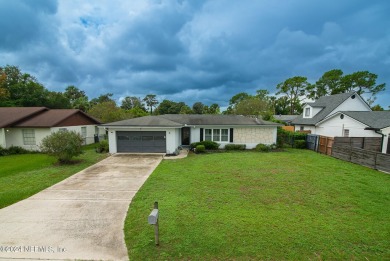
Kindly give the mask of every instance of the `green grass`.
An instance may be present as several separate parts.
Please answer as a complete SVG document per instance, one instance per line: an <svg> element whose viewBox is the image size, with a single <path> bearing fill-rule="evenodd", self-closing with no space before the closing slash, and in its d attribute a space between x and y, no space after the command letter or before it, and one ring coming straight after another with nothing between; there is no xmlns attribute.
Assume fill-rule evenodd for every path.
<svg viewBox="0 0 390 261"><path fill-rule="evenodd" d="M84 153L79 157L75 159L81 162L71 165L58 165L55 158L42 154L29 154L6 156L0 157L0 208L3 208L33 195L42 190L55 184L85 168L99 161L106 156L103 154L97 154L94 150L94 146L89 145L84 148Z"/></svg>
<svg viewBox="0 0 390 261"><path fill-rule="evenodd" d="M269 153L238 152L198 155L193 155L181 160L166 160L162 162L133 199L125 223L125 237L130 260L346 260L390 260L390 175L309 151L289 149L285 152ZM160 213L160 246L154 246L154 227L147 224L147 218L156 199L159 203Z"/></svg>

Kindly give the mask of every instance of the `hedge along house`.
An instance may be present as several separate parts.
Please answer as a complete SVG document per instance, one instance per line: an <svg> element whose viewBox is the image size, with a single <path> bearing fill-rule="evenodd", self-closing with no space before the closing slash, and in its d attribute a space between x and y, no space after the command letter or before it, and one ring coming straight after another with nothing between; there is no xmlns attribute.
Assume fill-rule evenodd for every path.
<svg viewBox="0 0 390 261"><path fill-rule="evenodd" d="M17 146L32 150L39 150L39 145L44 138L54 132L67 130L71 131L75 131L85 138L85 144L93 143L95 134L99 134L98 126L100 122L79 110L73 109L50 109L43 107L0 107L0 146L4 148L8 148L12 146Z"/></svg>
<svg viewBox="0 0 390 261"><path fill-rule="evenodd" d="M192 143L207 140L214 141L220 144L221 149L227 144L245 144L247 149L254 148L258 143L269 144L276 143L277 133L277 128L280 124L243 116L223 115L201 115L171 114L170 115L148 116L100 125L108 131L110 153L156 153L177 154L179 146L186 146Z"/></svg>

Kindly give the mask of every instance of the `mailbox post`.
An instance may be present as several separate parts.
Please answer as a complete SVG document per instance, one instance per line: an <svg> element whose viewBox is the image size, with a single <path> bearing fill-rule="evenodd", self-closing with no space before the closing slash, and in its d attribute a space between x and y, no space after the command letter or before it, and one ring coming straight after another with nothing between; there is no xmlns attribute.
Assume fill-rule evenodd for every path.
<svg viewBox="0 0 390 261"><path fill-rule="evenodd" d="M155 244L158 245L159 245L159 233L158 216L158 212L159 212L158 208L158 204L157 200L154 204L154 209L153 209L148 217L148 222L150 225L154 225L155 235Z"/></svg>

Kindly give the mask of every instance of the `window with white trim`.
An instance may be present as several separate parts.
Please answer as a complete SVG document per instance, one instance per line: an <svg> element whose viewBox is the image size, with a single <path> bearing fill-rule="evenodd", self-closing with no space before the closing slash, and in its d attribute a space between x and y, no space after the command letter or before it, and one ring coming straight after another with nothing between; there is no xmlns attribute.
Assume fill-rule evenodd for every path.
<svg viewBox="0 0 390 261"><path fill-rule="evenodd" d="M205 129L205 140L207 141L211 141L212 139L212 129Z"/></svg>
<svg viewBox="0 0 390 261"><path fill-rule="evenodd" d="M220 141L220 136L221 130L219 129L213 129L213 141L218 142Z"/></svg>
<svg viewBox="0 0 390 261"><path fill-rule="evenodd" d="M26 145L36 145L35 134L35 130L33 129L24 129L22 130L23 136L23 144Z"/></svg>
<svg viewBox="0 0 390 261"><path fill-rule="evenodd" d="M344 137L349 137L349 129L344 129Z"/></svg>
<svg viewBox="0 0 390 261"><path fill-rule="evenodd" d="M305 111L305 117L310 117L310 108L306 108Z"/></svg>
<svg viewBox="0 0 390 261"><path fill-rule="evenodd" d="M81 127L81 136L84 138L86 138L87 134L87 130L86 127Z"/></svg>
<svg viewBox="0 0 390 261"><path fill-rule="evenodd" d="M205 129L205 140L217 142L228 142L229 140L229 129Z"/></svg>

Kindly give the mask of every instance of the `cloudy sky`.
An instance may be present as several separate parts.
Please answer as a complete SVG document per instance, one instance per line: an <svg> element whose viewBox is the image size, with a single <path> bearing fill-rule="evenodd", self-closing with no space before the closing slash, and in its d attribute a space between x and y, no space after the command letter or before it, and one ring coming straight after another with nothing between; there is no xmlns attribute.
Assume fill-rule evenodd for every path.
<svg viewBox="0 0 390 261"><path fill-rule="evenodd" d="M376 101L386 108L390 105L390 1L386 0L242 0L238 1L228 0L175 0L89 0L0 0L0 65L18 65L22 71L33 75L50 90L63 91L69 85L74 85L85 91L90 99L109 92L119 101L121 97L130 96L142 97L150 93L156 94L160 100L165 99L187 102L190 106L198 100L206 104L217 103L224 108L233 95L243 91L254 94L257 89L267 89L272 93L276 93L276 85L290 77L299 75L308 77L310 82L314 82L326 71L337 68L342 69L346 74L363 70L367 70L378 75L378 83L386 83L387 89Z"/></svg>

